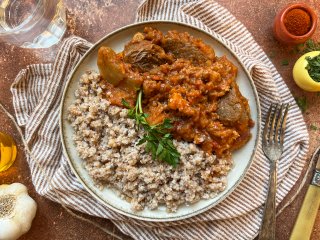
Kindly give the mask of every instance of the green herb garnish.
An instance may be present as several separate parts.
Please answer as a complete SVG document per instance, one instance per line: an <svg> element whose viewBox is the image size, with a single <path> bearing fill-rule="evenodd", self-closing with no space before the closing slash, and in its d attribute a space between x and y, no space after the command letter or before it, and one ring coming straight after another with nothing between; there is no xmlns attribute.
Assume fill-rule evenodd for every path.
<svg viewBox="0 0 320 240"><path fill-rule="evenodd" d="M299 44L295 46L295 53L302 53L300 54L307 53L313 51L320 51L320 42L317 42L311 39L310 39L305 42L306 43Z"/></svg>
<svg viewBox="0 0 320 240"><path fill-rule="evenodd" d="M320 92L319 93L318 91L317 96L320 97Z"/></svg>
<svg viewBox="0 0 320 240"><path fill-rule="evenodd" d="M310 39L306 41L304 47L303 52L305 53L313 51L319 51L320 49L320 42L315 42L314 40Z"/></svg>
<svg viewBox="0 0 320 240"><path fill-rule="evenodd" d="M306 67L310 76L314 81L319 82L320 82L320 54L312 58L310 57L306 57L307 62L308 60L308 65Z"/></svg>
<svg viewBox="0 0 320 240"><path fill-rule="evenodd" d="M296 98L295 99L297 104L303 113L307 110L307 101L306 97L298 97Z"/></svg>
<svg viewBox="0 0 320 240"><path fill-rule="evenodd" d="M312 124L310 125L310 129L315 131L319 128L318 127Z"/></svg>
<svg viewBox="0 0 320 240"><path fill-rule="evenodd" d="M172 135L167 131L172 127L172 123L170 119L165 119L162 124L153 125L149 125L146 119L148 115L142 111L142 90L140 90L137 99L135 107L131 108L128 102L124 99L122 99L122 104L129 109L128 112L128 117L135 120L138 127L142 126L145 131L144 136L139 140L138 145L146 143L146 147L145 148L147 152L151 153L154 160L157 159L164 161L171 165L175 167L179 162L180 154L177 150L173 144Z"/></svg>
<svg viewBox="0 0 320 240"><path fill-rule="evenodd" d="M281 64L282 66L286 66L289 65L289 61L287 59L283 59L285 60L282 60Z"/></svg>

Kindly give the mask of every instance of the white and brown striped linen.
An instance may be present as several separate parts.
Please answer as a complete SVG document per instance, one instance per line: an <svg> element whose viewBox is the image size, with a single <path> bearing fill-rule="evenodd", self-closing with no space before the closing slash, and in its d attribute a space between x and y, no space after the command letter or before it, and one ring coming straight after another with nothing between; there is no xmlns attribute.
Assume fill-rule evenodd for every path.
<svg viewBox="0 0 320 240"><path fill-rule="evenodd" d="M86 41L77 37L71 37L64 41L53 64L42 64L32 65L20 72L12 86L13 102L18 123L25 128L25 138L32 150L33 156L41 162L41 167L29 157L28 160L34 185L38 193L54 201L62 201L66 205L72 208L88 214L110 219L122 232L131 236L136 239L252 239L257 234L262 215L262 206L266 198L268 173L268 163L259 145L257 154L245 178L232 194L226 199L215 207L197 216L181 221L165 223L157 223L147 222L131 219L115 212L98 203L82 186L72 172L63 155L59 134L59 106L64 86L70 72L81 57L91 45ZM308 134L302 115L287 87L266 55L254 40L248 30L225 9L213 1L169 0L151 0L142 2L138 10L137 21L158 20L173 20L193 25L208 32L231 48L239 57L251 74L259 93L263 120L271 102L283 102L291 104L285 137L286 141L283 156L279 163L279 167L277 199L278 203L285 197L297 180L305 163L308 146Z"/></svg>

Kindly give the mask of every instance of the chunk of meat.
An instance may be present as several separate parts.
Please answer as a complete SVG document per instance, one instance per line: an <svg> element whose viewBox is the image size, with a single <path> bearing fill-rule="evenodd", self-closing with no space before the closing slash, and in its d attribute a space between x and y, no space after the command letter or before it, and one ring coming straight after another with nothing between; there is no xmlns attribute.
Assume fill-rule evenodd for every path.
<svg viewBox="0 0 320 240"><path fill-rule="evenodd" d="M221 98L218 103L218 106L217 113L219 116L219 120L225 125L231 126L235 124L240 120L242 115L243 115L244 109L241 100L238 96L237 92L237 88L233 86L228 93Z"/></svg>
<svg viewBox="0 0 320 240"><path fill-rule="evenodd" d="M142 40L138 41L135 40L126 45L123 53L125 62L130 64L139 71L144 72L150 71L150 70L163 64L172 62L172 58L169 57L161 47L151 42L146 40Z"/></svg>
<svg viewBox="0 0 320 240"><path fill-rule="evenodd" d="M179 33L176 31L170 31L163 37L161 45L165 51L172 54L176 58L181 58L191 60L195 64L202 64L207 62L208 60L213 61L215 58L215 54L213 49L204 43L199 39L194 38L187 33Z"/></svg>
<svg viewBox="0 0 320 240"><path fill-rule="evenodd" d="M218 104L217 113L221 122L226 126L232 127L236 128L240 136L236 140L233 145L233 149L237 149L241 147L246 143L247 143L251 136L249 129L252 127L253 123L250 117L250 112L248 102L241 94L238 87L236 83L233 83L229 92L219 100Z"/></svg>

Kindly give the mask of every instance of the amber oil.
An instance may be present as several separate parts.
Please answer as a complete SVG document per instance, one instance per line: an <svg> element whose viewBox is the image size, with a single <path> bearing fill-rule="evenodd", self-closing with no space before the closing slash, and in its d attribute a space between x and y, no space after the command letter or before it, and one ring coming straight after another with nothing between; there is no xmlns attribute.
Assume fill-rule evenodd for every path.
<svg viewBox="0 0 320 240"><path fill-rule="evenodd" d="M17 153L17 149L16 144L11 136L8 135L4 133L0 132L0 172L2 172L8 169L14 162L16 158Z"/></svg>

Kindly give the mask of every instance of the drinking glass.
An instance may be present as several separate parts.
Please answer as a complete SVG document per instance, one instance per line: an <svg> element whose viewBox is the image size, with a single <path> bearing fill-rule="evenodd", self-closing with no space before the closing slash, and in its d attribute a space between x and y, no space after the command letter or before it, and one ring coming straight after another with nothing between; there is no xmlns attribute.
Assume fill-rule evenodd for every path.
<svg viewBox="0 0 320 240"><path fill-rule="evenodd" d="M11 136L8 135L4 133L0 132L0 172L7 170L14 162L16 158L17 153L17 149L16 144Z"/></svg>
<svg viewBox="0 0 320 240"><path fill-rule="evenodd" d="M65 9L61 0L0 0L0 41L7 42L25 48L46 48L58 43L65 33L66 27L66 14Z"/></svg>

